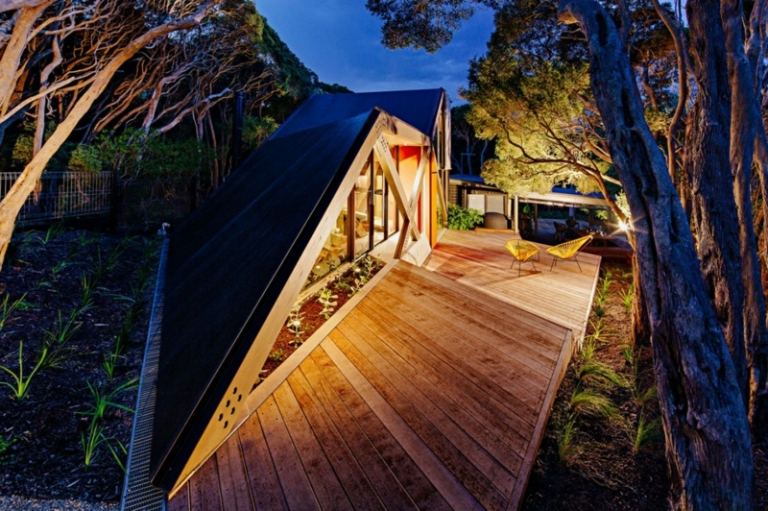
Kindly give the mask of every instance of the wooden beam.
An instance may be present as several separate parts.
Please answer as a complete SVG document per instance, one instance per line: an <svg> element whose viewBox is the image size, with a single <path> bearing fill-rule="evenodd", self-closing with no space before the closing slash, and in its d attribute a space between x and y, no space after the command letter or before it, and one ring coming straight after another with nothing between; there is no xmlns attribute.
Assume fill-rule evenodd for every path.
<svg viewBox="0 0 768 511"><path fill-rule="evenodd" d="M374 147L376 153L383 168L385 176L391 190L394 194L397 206L404 218L404 224L402 232L410 232L416 241L420 236L417 222L414 221L414 215L408 202L402 182L398 174L396 165L392 158L388 144L382 135L377 141Z"/></svg>

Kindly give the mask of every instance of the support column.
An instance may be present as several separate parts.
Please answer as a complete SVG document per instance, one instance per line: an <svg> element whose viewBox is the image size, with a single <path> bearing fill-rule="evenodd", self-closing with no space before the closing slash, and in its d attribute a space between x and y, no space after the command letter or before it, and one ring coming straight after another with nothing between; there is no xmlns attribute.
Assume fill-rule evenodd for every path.
<svg viewBox="0 0 768 511"><path fill-rule="evenodd" d="M513 227L513 231L519 234L519 196L515 195L514 200Z"/></svg>

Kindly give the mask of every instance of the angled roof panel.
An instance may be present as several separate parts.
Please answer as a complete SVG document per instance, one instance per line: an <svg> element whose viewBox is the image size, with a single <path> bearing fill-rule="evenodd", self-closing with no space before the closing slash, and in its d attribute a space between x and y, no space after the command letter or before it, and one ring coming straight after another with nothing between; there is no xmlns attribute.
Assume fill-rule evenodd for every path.
<svg viewBox="0 0 768 511"><path fill-rule="evenodd" d="M173 233L171 238L163 330L153 442L152 465L155 483L168 489L174 482L237 370L261 325L300 257L364 139L381 113L369 110L354 117L339 119L267 141L239 167L225 184Z"/></svg>
<svg viewBox="0 0 768 511"><path fill-rule="evenodd" d="M429 137L433 136L441 101L445 93L443 89L427 89L422 90L357 93L319 94L311 97L296 110L273 136L273 138L284 137L305 129L315 127L336 120L361 114L375 108L379 108L409 124Z"/></svg>

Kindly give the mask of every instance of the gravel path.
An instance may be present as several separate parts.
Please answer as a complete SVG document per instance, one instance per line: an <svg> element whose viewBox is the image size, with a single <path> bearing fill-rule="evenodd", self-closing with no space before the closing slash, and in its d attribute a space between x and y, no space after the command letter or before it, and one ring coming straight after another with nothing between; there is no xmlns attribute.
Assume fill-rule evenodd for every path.
<svg viewBox="0 0 768 511"><path fill-rule="evenodd" d="M22 497L12 496L0 496L0 511L115 511L120 507L116 504L87 502L72 500L39 500Z"/></svg>

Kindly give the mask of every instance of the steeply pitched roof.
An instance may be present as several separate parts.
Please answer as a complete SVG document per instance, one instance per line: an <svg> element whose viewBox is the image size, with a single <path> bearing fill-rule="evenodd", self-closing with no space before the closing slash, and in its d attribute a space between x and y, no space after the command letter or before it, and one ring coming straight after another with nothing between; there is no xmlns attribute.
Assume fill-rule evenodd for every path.
<svg viewBox="0 0 768 511"><path fill-rule="evenodd" d="M153 442L152 465L155 483L168 489L172 485L198 441L267 315L301 255L365 138L381 112L369 109L356 116L345 118L334 117L331 122L270 139L251 155L201 207L173 232L170 244Z"/></svg>
<svg viewBox="0 0 768 511"><path fill-rule="evenodd" d="M311 128L337 120L361 114L377 107L409 124L429 137L433 136L441 101L444 93L444 89L426 89L422 90L358 93L318 94L308 99L296 110L274 134L273 138L283 137L305 129Z"/></svg>

